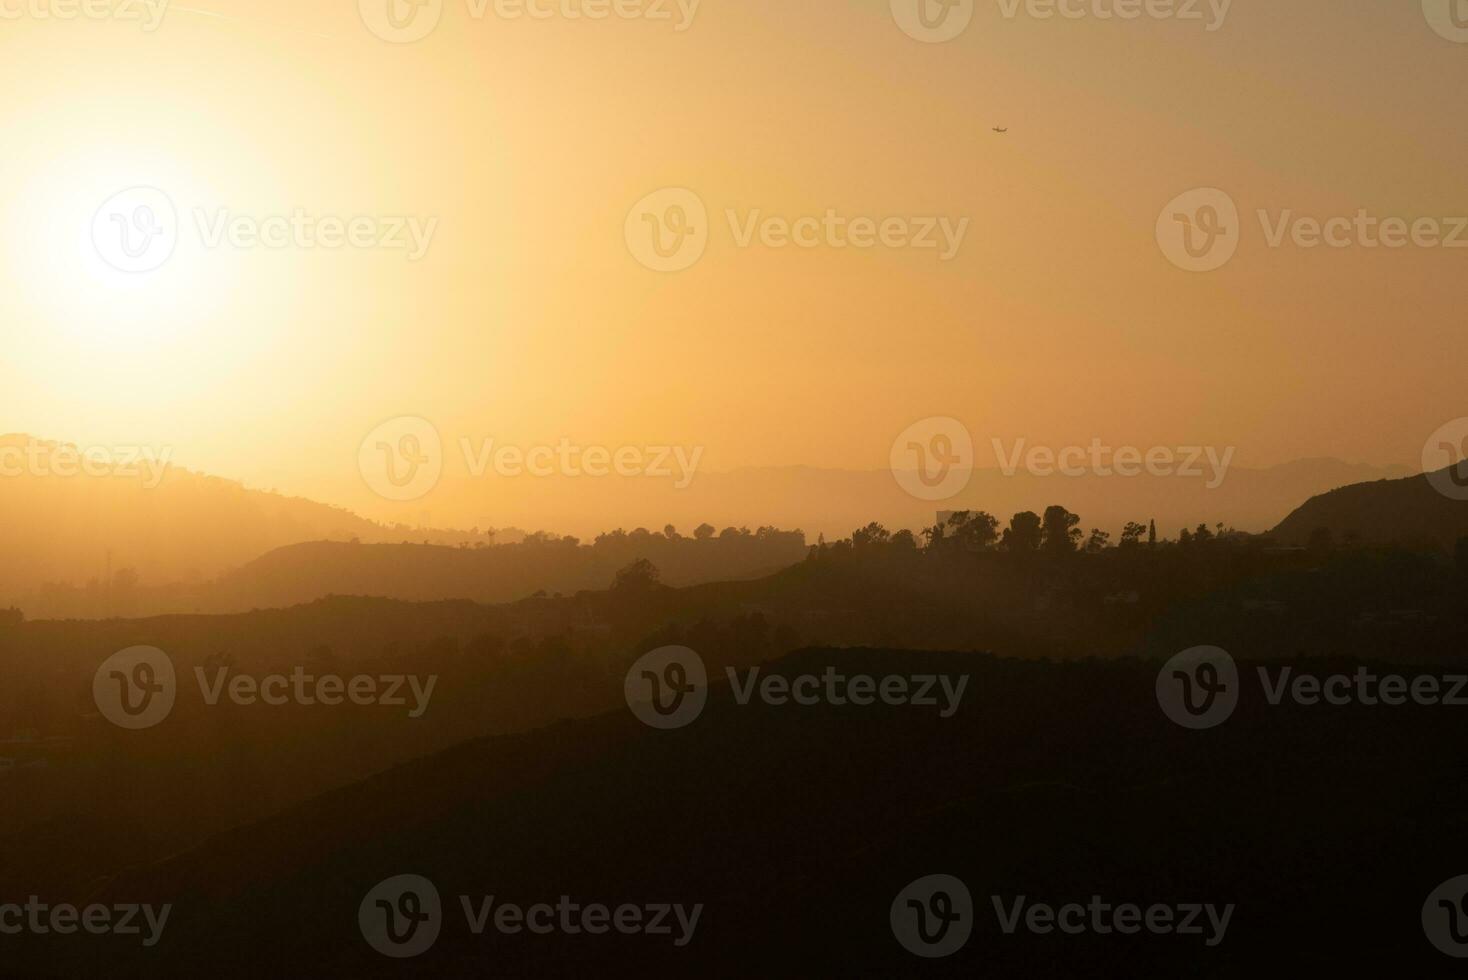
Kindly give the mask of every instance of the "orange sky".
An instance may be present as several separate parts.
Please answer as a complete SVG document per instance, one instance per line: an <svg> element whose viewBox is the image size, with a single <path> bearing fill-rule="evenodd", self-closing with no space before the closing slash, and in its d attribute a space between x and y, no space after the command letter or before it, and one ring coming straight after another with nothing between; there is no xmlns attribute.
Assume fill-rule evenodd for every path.
<svg viewBox="0 0 1468 980"><path fill-rule="evenodd" d="M965 421L987 466L989 441L1236 446L1241 467L1315 456L1416 465L1428 434L1464 411L1459 365L1468 359L1462 286L1468 250L1269 247L1256 212L1415 218L1468 215L1461 102L1468 47L1435 34L1417 4L1236 0L1218 30L1179 20L1007 17L999 2L978 3L969 29L946 44L921 44L898 30L887 1L703 0L686 31L673 21L470 18L465 0L448 0L439 28L417 44L388 44L369 33L354 1L199 0L166 8L155 32L131 21L38 18L48 0L0 0L0 256L6 264L0 428L77 442L169 445L178 464L396 517L364 487L355 462L362 439L387 417L423 416L452 441L703 446L706 471L756 465L885 467L894 436L917 419L945 414ZM951 262L931 250L740 247L725 213L967 219L966 236ZM427 253L414 262L400 249L209 246L195 217L290 215L436 221ZM181 215L176 253L151 273L120 273L100 262L87 237L96 210L114 193L140 184L164 190ZM1230 264L1204 275L1174 268L1153 238L1162 205L1197 186L1225 189L1242 211L1242 243ZM709 211L707 252L689 270L659 274L638 263L623 235L632 204L662 187L693 189Z"/></svg>

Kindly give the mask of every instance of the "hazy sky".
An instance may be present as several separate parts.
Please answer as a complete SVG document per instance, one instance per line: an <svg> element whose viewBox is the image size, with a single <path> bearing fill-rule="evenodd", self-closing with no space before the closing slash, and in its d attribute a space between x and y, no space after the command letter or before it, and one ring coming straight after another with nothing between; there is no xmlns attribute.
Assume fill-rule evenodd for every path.
<svg viewBox="0 0 1468 980"><path fill-rule="evenodd" d="M383 419L406 414L431 419L447 441L703 446L705 470L764 464L883 468L896 435L917 419L945 414L965 421L990 466L989 437L1052 444L1235 445L1241 466L1312 456L1417 465L1427 435L1464 411L1466 250L1270 247L1257 213L1416 219L1468 215L1462 102L1468 47L1436 34L1417 1L1237 0L1215 31L1203 20L1101 18L1118 0L1075 3L1086 17L1046 19L981 1L967 30L947 43L919 43L898 28L887 0L703 0L686 31L675 0L622 0L630 9L667 8L672 20L473 17L467 0L447 0L438 29L416 44L389 44L369 32L355 0L198 0L166 9L155 32L136 21L38 18L61 0L0 0L0 251L6 270L0 428L87 444L169 444L182 465L374 511L357 469L358 444ZM950 262L933 249L740 246L725 213L969 221ZM224 212L256 221L298 211L313 219L369 217L384 234L400 216L436 223L427 250L209 245L208 233ZM118 273L92 248L91 221L110 195L142 184L165 192L180 217L177 249L160 269ZM1186 273L1167 260L1154 235L1160 211L1174 197L1199 186L1226 190L1243 216L1237 257L1216 272ZM708 250L690 269L664 274L640 265L623 232L634 202L664 187L692 189L708 208Z"/></svg>

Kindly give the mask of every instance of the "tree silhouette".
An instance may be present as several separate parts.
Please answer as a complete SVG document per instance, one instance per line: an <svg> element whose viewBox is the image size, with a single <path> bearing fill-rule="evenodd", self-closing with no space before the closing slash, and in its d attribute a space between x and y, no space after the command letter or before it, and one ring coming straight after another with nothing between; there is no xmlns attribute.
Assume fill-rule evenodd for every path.
<svg viewBox="0 0 1468 980"><path fill-rule="evenodd" d="M881 523L873 522L864 528L854 531L852 535L853 547L859 549L885 545L890 539L890 534Z"/></svg>
<svg viewBox="0 0 1468 980"><path fill-rule="evenodd" d="M998 522L992 515L982 511L960 511L952 514L943 522L925 530L924 534L928 541L928 547L936 551L947 550L970 552L990 550L999 541Z"/></svg>
<svg viewBox="0 0 1468 980"><path fill-rule="evenodd" d="M613 591L620 593L644 593L650 591L658 585L660 580L660 572L652 562L644 558L639 558L618 571L612 584Z"/></svg>
<svg viewBox="0 0 1468 980"><path fill-rule="evenodd" d="M1001 541L1002 546L1008 551L1014 553L1029 553L1038 550L1043 539L1041 518L1033 512L1026 511L1014 515L1010 521L1009 527L1004 531Z"/></svg>
<svg viewBox="0 0 1468 980"><path fill-rule="evenodd" d="M1053 505L1047 508L1042 523L1042 546L1046 552L1053 554L1067 554L1075 551L1083 534L1077 527L1081 518L1059 505Z"/></svg>

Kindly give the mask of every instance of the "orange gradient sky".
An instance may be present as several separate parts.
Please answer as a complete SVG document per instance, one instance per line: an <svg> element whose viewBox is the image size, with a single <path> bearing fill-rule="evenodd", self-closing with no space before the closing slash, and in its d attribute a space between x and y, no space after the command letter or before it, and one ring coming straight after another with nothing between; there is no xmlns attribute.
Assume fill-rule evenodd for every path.
<svg viewBox="0 0 1468 980"><path fill-rule="evenodd" d="M1254 211L1413 218L1468 215L1462 99L1468 51L1430 29L1417 3L1236 0L1220 30L1172 20L1039 19L979 2L969 31L946 44L917 44L896 27L887 1L704 0L690 29L644 20L474 20L450 0L438 30L416 45L385 44L365 28L354 1L198 0L168 8L157 31L115 21L0 18L0 257L5 263L0 428L85 444L168 444L180 465L395 517L365 490L355 462L362 438L387 417L430 418L449 441L704 446L704 470L789 464L866 469L886 467L893 438L918 418L953 415L975 432L980 466L992 465L989 437L1049 444L1236 445L1240 467L1318 456L1417 466L1427 435L1464 410L1466 249L1269 248ZM206 248L193 229L192 208L252 215L418 216L438 221L430 249L418 262L395 250ZM960 253L945 264L932 251L738 248L724 209L773 215L944 216L970 221ZM108 195L139 184L167 191L184 224L176 254L161 270L129 277L101 267L86 241L88 222ZM622 227L633 202L662 187L692 188L708 206L714 232L702 261L680 274L650 272L629 253ZM1153 239L1159 209L1195 186L1226 189L1245 216L1238 257L1209 275L1175 269ZM26 11L45 0L0 0L1 9Z"/></svg>

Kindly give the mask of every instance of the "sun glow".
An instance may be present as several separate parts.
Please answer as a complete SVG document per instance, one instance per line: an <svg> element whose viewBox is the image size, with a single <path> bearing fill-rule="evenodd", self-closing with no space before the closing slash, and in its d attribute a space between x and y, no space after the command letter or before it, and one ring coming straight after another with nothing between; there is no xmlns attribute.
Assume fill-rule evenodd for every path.
<svg viewBox="0 0 1468 980"><path fill-rule="evenodd" d="M34 177L19 199L16 225L25 231L14 242L8 262L29 311L60 334L54 339L63 346L76 344L120 353L185 340L202 327L233 283L226 256L211 255L193 236L184 201L207 199L196 178L175 163L107 149L58 161ZM133 188L168 186L178 214L171 228L158 227L155 240L136 234L130 242L122 237L128 232L100 210ZM154 259L140 253L141 266L118 261L124 246L135 252L149 247Z"/></svg>

